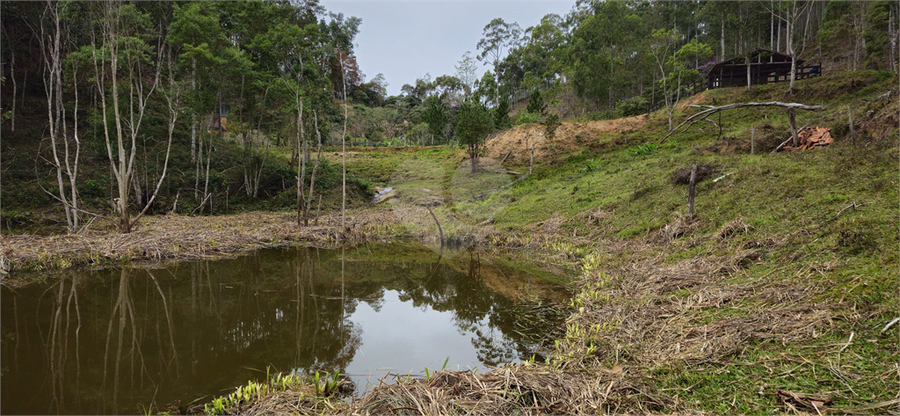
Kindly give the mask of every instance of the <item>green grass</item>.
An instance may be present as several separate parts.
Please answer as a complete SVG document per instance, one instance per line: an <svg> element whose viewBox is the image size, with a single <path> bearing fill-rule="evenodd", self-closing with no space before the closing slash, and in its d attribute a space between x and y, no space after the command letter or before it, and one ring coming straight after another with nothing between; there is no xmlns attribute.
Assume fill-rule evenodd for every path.
<svg viewBox="0 0 900 416"><path fill-rule="evenodd" d="M737 269L723 273L713 288L750 284L757 291L784 286L786 299L777 304L746 294L725 306L693 311L688 324L698 326L751 318L761 308L788 308L792 303L827 308L831 317L815 338L785 341L763 336L717 362L654 365L632 363L654 379L659 393L676 401L677 409L696 409L716 413L771 414L785 411L774 398L778 389L832 396L834 408L859 410L896 398L897 327L881 335L882 326L897 315L898 214L898 130L895 122L896 100L888 105L871 99L897 86L896 77L869 70L800 82L795 96L787 96L784 84L707 92L706 97L723 103L772 100L828 105L823 112L798 112L798 125L822 125L833 129L837 142L825 149L769 154L769 150L787 137L790 126L782 108L744 109L723 113L723 140L717 140L718 129L701 123L660 143L666 129L661 114L650 115L650 124L642 131L596 139L612 144L538 164L533 176L489 198L511 201L495 216L496 226L511 231L527 230L553 217L562 217L559 235L589 236L590 240L615 240L645 244L611 253L581 249L576 257L597 262L602 270L629 270L632 264L651 260L655 268L693 261L721 261L744 250L755 250L754 257L735 260ZM669 182L674 170L697 163L717 166L720 172L697 184L695 204L695 228L669 245L653 243L653 233L687 214L687 186ZM559 358L589 363L596 355L605 367L614 366L614 345L602 343L607 330L574 325L558 346ZM631 300L607 296L624 282L614 275L599 286L577 286L575 299L599 299L582 305L569 320L575 324L606 304L638 308ZM848 105L853 109L855 121L869 126L852 144L846 126ZM704 286L683 288L656 298L690 300ZM737 219L749 228L722 240L718 232ZM751 126L758 141L757 155L748 154ZM551 244L546 247L553 252L577 252ZM875 413L896 410L895 405L867 410ZM603 211L601 218L589 221L589 212ZM635 347L619 345L621 355ZM744 147L725 148L729 140Z"/></svg>

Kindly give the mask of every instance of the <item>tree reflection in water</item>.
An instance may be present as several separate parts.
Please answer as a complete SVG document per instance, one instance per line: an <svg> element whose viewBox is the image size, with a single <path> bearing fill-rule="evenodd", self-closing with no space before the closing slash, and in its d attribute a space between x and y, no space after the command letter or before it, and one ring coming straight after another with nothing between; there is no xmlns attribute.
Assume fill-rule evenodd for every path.
<svg viewBox="0 0 900 416"><path fill-rule="evenodd" d="M175 264L159 270L126 269L85 272L79 276L63 276L50 285L34 285L16 290L2 289L0 414L136 413L153 404L158 409L173 403L185 406L197 400L201 403L248 381L264 379L266 372L346 371L351 362L358 363L364 327L353 318L362 301L375 313L382 310L388 290L398 294L392 298L425 309L452 314L451 333L469 338L480 363L490 365L530 357L532 348L556 325L552 319L523 315L519 303L488 288L483 273L493 266L474 256L437 264L434 251L398 246L388 247L362 247L344 252L304 248L284 250L266 250L235 259ZM508 272L510 287L537 286L529 277ZM394 323L386 322L365 326L367 340L377 336ZM391 339L387 342L404 343L404 339ZM415 327L407 335L417 337ZM398 256L408 260L390 261Z"/></svg>

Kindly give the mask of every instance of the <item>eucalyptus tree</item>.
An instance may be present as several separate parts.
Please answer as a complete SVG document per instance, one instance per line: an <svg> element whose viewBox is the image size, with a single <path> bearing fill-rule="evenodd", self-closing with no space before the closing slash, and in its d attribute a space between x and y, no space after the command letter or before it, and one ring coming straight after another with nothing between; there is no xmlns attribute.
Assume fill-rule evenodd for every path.
<svg viewBox="0 0 900 416"><path fill-rule="evenodd" d="M819 43L823 52L837 62L848 61L851 65L846 69L857 70L861 62L866 49L865 32L866 12L870 2L857 2L841 0L830 1L825 10L824 19L818 34Z"/></svg>
<svg viewBox="0 0 900 416"><path fill-rule="evenodd" d="M169 28L169 44L182 64L177 77L189 80L191 91L185 98L188 104L186 110L191 120L190 160L195 161L201 142L198 144L198 129L200 125L200 114L208 114L208 109L215 105L215 94L209 94L210 87L216 85L211 69L216 67L218 51L226 47L228 41L221 29L217 10L212 2L186 2L175 4L173 20Z"/></svg>
<svg viewBox="0 0 900 416"><path fill-rule="evenodd" d="M96 4L99 14L92 37L92 53L97 91L101 99L103 133L109 161L117 186L117 191L114 205L119 217L119 230L124 233L131 232L133 225L130 216L129 194L131 189L137 151L137 141L151 96L159 85L164 43L154 34L149 16L135 5L118 2L105 2ZM154 46L147 42L155 38L158 43Z"/></svg>
<svg viewBox="0 0 900 416"><path fill-rule="evenodd" d="M865 49L867 57L866 66L872 68L889 70L898 72L898 46L900 46L900 12L900 5L892 1L875 1L870 3L866 9L865 27L863 34Z"/></svg>
<svg viewBox="0 0 900 416"><path fill-rule="evenodd" d="M613 1L596 5L593 14L588 16L574 29L568 55L571 63L571 74L573 86L577 94L584 99L589 99L600 105L605 103L610 108L615 105L615 98L625 94L625 89L635 82L635 67L628 62L640 53L639 41L643 32L643 23L641 18L623 2Z"/></svg>
<svg viewBox="0 0 900 416"><path fill-rule="evenodd" d="M460 80L463 85L464 91L464 99L469 99L474 89L477 78L477 67L476 60L471 55L471 51L466 51L458 63L455 67L456 71L456 77Z"/></svg>
<svg viewBox="0 0 900 416"><path fill-rule="evenodd" d="M651 46L652 52L660 77L660 84L666 108L669 131L673 129L673 117L674 109L681 97L682 86L690 82L699 80L700 74L694 64L699 60L706 59L712 56L712 51L707 45L700 43L695 39L676 50L676 43L679 38L679 34L672 30L660 29L653 34Z"/></svg>
<svg viewBox="0 0 900 416"><path fill-rule="evenodd" d="M797 27L805 13L806 13L812 3L811 1L795 0L777 0L768 6L773 16L782 21L786 26L786 48L785 52L791 57L791 63L789 93L793 94L795 88L795 84L797 68L796 63L798 56L802 54L805 46L805 42L801 43L801 48L799 52L795 48L795 42L797 34Z"/></svg>
<svg viewBox="0 0 900 416"><path fill-rule="evenodd" d="M501 18L495 18L488 23L483 29L483 38L477 43L477 49L481 51L478 57L478 59L484 62L490 62L494 68L494 73L499 75L499 66L506 51L518 45L521 34L521 29L517 23L507 23ZM493 102L498 104L500 95L499 88L500 84L499 80L495 85L495 93Z"/></svg>
<svg viewBox="0 0 900 416"><path fill-rule="evenodd" d="M481 102L486 104L492 102L491 97L492 95L499 87L498 83L493 73L489 70L487 70L476 84L476 88L472 98L476 101Z"/></svg>
<svg viewBox="0 0 900 416"><path fill-rule="evenodd" d="M518 98L521 91L529 91L554 82L563 71L563 63L565 59L564 46L567 40L567 33L566 22L559 16L555 14L548 14L542 18L540 24L526 29L522 40L518 46L511 49L509 53L500 64L499 69L502 73L503 83L513 96Z"/></svg>
<svg viewBox="0 0 900 416"><path fill-rule="evenodd" d="M69 136L70 132L64 99L64 54L69 48L67 25L63 21L71 2L47 1L44 10L44 15L40 20L40 48L43 67L43 77L48 115L48 131L51 143L51 151L56 175L58 196L52 195L62 204L66 218L68 231L73 234L79 228L78 195L76 181L78 173L81 144L78 133L78 96L77 85L75 90L74 121L71 141ZM69 67L72 79L77 84L76 62Z"/></svg>

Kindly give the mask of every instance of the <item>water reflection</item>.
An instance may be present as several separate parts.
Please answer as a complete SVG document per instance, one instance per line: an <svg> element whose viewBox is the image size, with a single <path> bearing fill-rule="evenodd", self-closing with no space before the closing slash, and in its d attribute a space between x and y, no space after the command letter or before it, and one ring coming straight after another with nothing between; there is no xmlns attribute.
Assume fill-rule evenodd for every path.
<svg viewBox="0 0 900 416"><path fill-rule="evenodd" d="M450 355L452 364L477 366L525 359L557 323L496 288L501 284L534 288L542 296L562 293L526 275L490 265L475 257L438 265L431 250L396 246L351 249L344 252L312 249L266 250L239 259L175 264L165 269L151 270L125 268L66 276L51 285L36 285L16 290L2 289L0 377L0 414L136 413L152 403L159 407L175 403L187 408L195 400L229 392L236 385L264 378L266 371L336 371L378 378L388 371L403 372L437 367Z"/></svg>

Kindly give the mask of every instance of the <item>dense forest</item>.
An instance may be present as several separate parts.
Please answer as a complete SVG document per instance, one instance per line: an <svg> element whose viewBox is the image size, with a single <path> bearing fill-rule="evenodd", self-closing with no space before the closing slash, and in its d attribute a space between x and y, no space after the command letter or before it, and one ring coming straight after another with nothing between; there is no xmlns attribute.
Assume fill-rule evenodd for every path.
<svg viewBox="0 0 900 416"><path fill-rule="evenodd" d="M300 222L324 195L326 207L334 207L341 171L321 157L324 146L347 145L466 145L474 158L488 133L523 123L543 122L552 127L562 119L594 120L636 115L667 106L702 87L705 74L716 62L746 56L760 47L824 66L825 71L868 69L897 71L898 3L889 1L577 1L567 16L546 15L538 25L525 28L498 18L486 22L480 42L456 64L457 73L409 81L398 96L386 96L386 81L380 73L368 78L359 69L352 49L362 21L328 11L315 0L221 2L2 2L2 87L3 175L2 200L4 221L34 221L33 207L57 206L70 231L76 231L93 212L117 212L120 231L129 231L144 213L158 211L204 214L256 208L295 207ZM348 178L359 201L371 193L366 178ZM478 74L479 60L492 69Z"/></svg>

